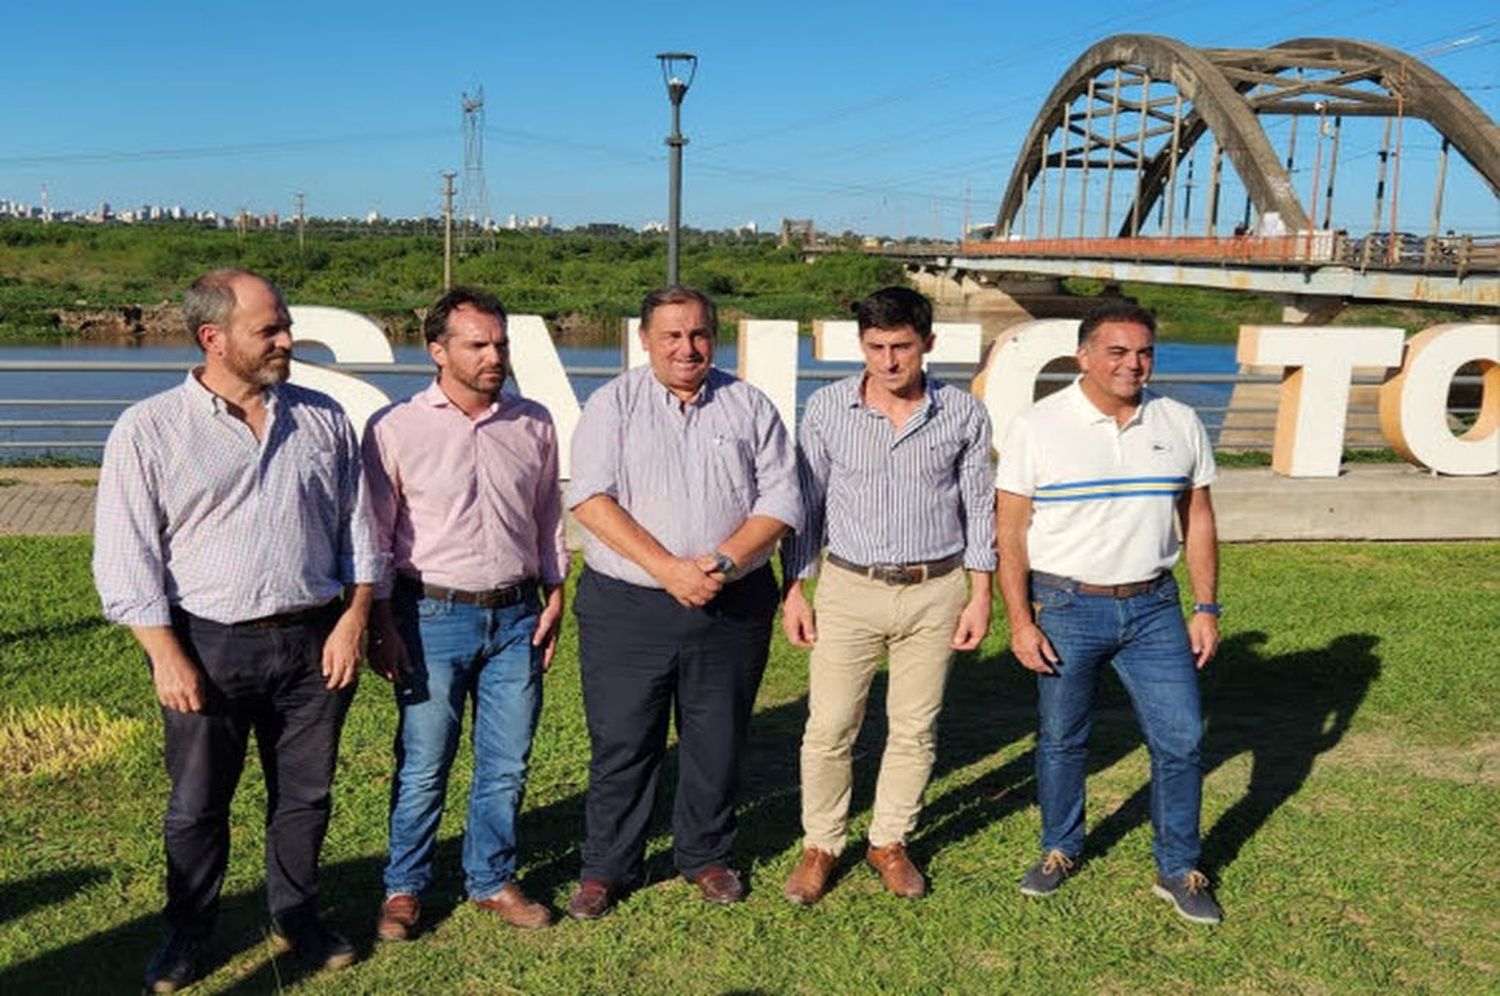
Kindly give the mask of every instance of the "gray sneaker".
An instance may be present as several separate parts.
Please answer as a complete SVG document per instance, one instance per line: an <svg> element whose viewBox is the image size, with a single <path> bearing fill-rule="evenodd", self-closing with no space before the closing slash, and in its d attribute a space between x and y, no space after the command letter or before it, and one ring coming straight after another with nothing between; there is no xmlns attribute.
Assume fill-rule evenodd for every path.
<svg viewBox="0 0 1500 996"><path fill-rule="evenodd" d="M1019 885L1020 892L1025 895L1037 897L1049 896L1056 891L1076 867L1076 860L1055 849L1048 852L1029 869L1021 879Z"/></svg>
<svg viewBox="0 0 1500 996"><path fill-rule="evenodd" d="M1179 879L1167 879L1158 874L1153 890L1156 895L1172 902L1178 914L1185 919L1195 923L1213 925L1222 923L1223 911L1213 895L1208 878L1200 871L1194 870Z"/></svg>

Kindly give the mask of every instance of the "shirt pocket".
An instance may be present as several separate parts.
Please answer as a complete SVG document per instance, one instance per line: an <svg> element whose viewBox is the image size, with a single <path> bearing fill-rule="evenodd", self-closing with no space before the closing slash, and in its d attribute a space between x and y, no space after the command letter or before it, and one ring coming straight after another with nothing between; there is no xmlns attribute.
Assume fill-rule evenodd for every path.
<svg viewBox="0 0 1500 996"><path fill-rule="evenodd" d="M958 465L964 450L964 441L956 439L933 440L928 444L922 454L922 474L928 481L942 485L949 485L958 478Z"/></svg>
<svg viewBox="0 0 1500 996"><path fill-rule="evenodd" d="M713 469L714 483L720 487L725 494L733 495L747 510L755 501L755 452L749 440L720 435L713 438L710 447L710 462Z"/></svg>

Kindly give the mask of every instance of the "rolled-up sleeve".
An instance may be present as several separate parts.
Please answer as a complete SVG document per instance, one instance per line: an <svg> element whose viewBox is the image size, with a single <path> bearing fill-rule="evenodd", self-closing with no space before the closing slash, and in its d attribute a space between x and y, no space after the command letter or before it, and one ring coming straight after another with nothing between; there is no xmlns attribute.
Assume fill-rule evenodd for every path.
<svg viewBox="0 0 1500 996"><path fill-rule="evenodd" d="M997 563L996 553L994 468L991 458L992 441L990 420L984 409L977 406L969 421L965 451L959 467L960 499L962 503L965 526L964 567L974 571L994 571Z"/></svg>
<svg viewBox="0 0 1500 996"><path fill-rule="evenodd" d="M796 456L779 415L768 399L758 396L755 409L756 435L755 471L756 475L756 496L749 515L775 519L795 532L803 527L803 506L799 484Z"/></svg>
<svg viewBox="0 0 1500 996"><path fill-rule="evenodd" d="M383 580L389 560L388 554L379 541L368 487L362 464L360 444L350 423L341 414L336 423L339 435L340 513L342 525L338 558L339 580L345 584L378 584Z"/></svg>
<svg viewBox="0 0 1500 996"><path fill-rule="evenodd" d="M122 625L152 627L171 625L170 606L168 598L162 536L163 518L152 476L152 467L141 442L136 421L128 411L107 438L97 491L94 536L93 573L105 618Z"/></svg>
<svg viewBox="0 0 1500 996"><path fill-rule="evenodd" d="M823 428L823 408L815 402L809 404L800 427L797 444L798 477L803 507L803 527L787 537L782 544L783 571L786 578L809 578L817 576L819 567L818 556L826 542L825 510L828 480L831 465Z"/></svg>
<svg viewBox="0 0 1500 996"><path fill-rule="evenodd" d="M392 447L384 437L385 418L390 409L386 408L376 413L368 422L365 429L361 452L366 491L375 542L383 558L384 568L380 579L376 584L375 597L381 599L390 598L394 581L393 560L394 541L398 511L399 471L393 458Z"/></svg>
<svg viewBox="0 0 1500 996"><path fill-rule="evenodd" d="M538 569L541 582L546 585L561 585L566 578L569 567L569 556L566 544L556 431L550 417L543 420L542 429L544 455L539 477L534 509L538 549Z"/></svg>
<svg viewBox="0 0 1500 996"><path fill-rule="evenodd" d="M593 392L586 403L573 433L571 455L571 474L566 497L568 508L573 509L590 498L602 494L618 501L619 495L621 414L618 410L618 379Z"/></svg>

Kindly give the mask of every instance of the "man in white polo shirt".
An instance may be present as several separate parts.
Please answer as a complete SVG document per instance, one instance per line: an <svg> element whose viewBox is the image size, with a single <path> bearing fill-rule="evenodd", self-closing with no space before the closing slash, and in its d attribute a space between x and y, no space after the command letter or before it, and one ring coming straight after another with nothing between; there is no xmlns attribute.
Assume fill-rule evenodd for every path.
<svg viewBox="0 0 1500 996"><path fill-rule="evenodd" d="M1103 304L1080 323L1077 358L1082 374L1072 385L1033 406L1015 420L1002 445L997 479L998 575L1010 625L1012 651L1023 666L1038 673L1039 731L1037 777L1042 823L1042 856L1020 881L1024 895L1052 894L1078 865L1084 840L1085 775L1093 693L1099 668L1113 665L1129 695L1146 738L1151 761L1156 894L1172 902L1180 915L1196 923L1219 923L1223 914L1199 868L1202 725L1196 672L1211 660L1218 645L1217 540L1209 487L1217 472L1208 436L1192 409L1145 389L1154 360L1155 320L1133 303ZM1179 552L1178 523L1195 605L1185 626L1173 570Z"/></svg>

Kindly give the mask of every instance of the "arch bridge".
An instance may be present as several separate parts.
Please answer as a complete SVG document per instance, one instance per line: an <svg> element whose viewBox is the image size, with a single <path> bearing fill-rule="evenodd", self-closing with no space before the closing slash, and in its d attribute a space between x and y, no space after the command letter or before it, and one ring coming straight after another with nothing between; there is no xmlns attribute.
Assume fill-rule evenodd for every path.
<svg viewBox="0 0 1500 996"><path fill-rule="evenodd" d="M1462 177L1500 199L1500 127L1457 86L1413 55L1374 43L1336 38L1300 38L1261 49L1196 48L1163 36L1127 34L1102 39L1078 57L1053 87L1025 138L990 230L955 247L930 250L914 264L968 271L1028 272L1198 284L1328 300L1403 300L1500 309L1500 209L1455 221L1443 217L1451 163L1471 172ZM1410 219L1412 198L1431 200L1427 223L1416 233L1396 224L1402 198ZM1402 163L1418 147L1436 149L1435 170ZM1311 132L1298 148L1299 123L1312 120ZM1350 154L1349 137L1362 137L1369 146Z"/></svg>

